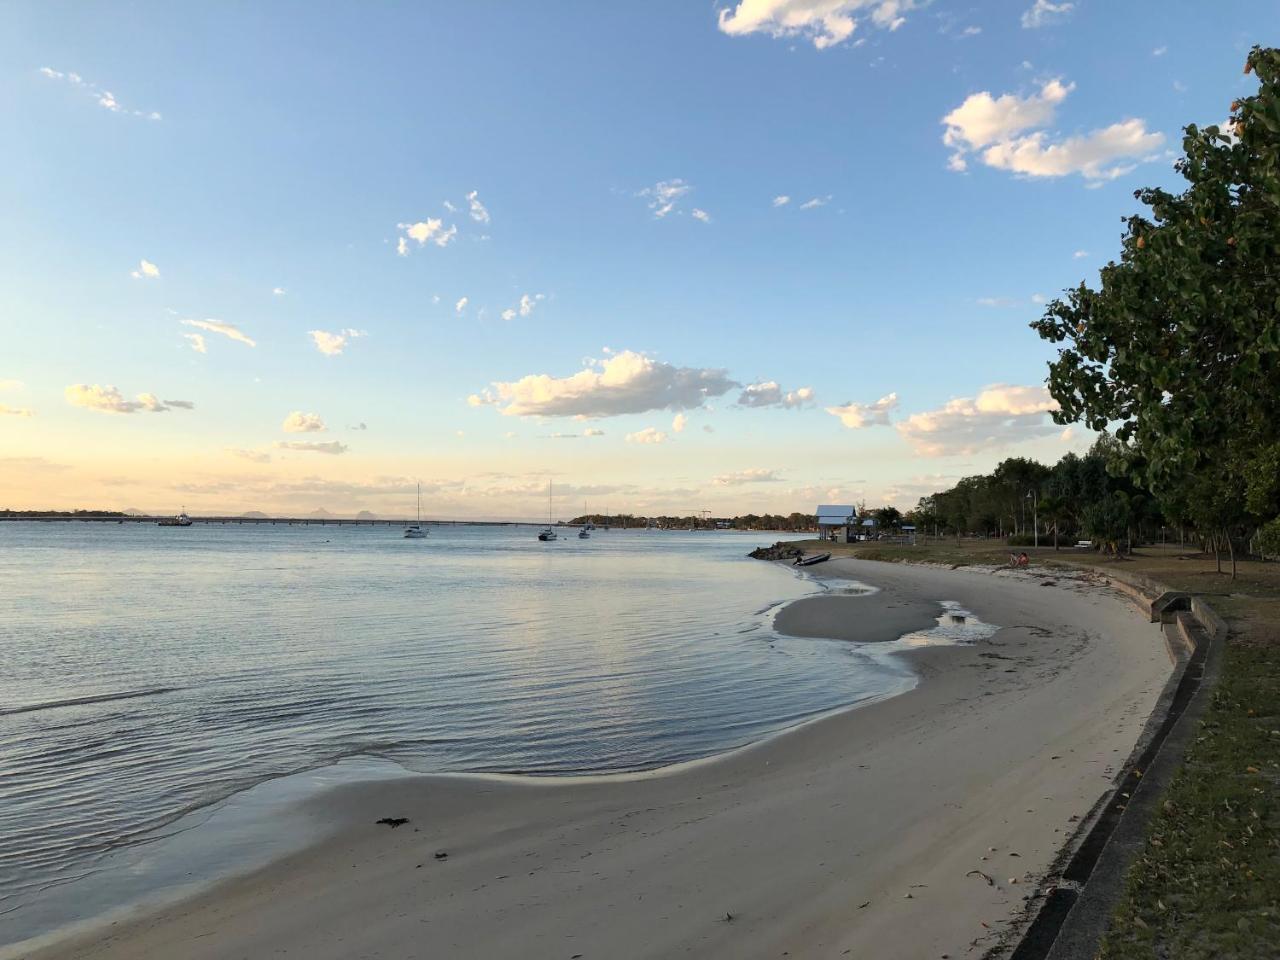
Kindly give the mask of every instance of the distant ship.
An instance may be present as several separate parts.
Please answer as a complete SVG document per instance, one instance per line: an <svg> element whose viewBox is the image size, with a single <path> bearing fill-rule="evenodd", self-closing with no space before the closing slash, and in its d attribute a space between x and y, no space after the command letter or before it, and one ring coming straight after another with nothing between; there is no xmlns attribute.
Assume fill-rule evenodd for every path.
<svg viewBox="0 0 1280 960"><path fill-rule="evenodd" d="M162 519L158 522L157 526L168 527L187 527L192 525L193 521L185 512L185 506L181 512L175 516Z"/></svg>

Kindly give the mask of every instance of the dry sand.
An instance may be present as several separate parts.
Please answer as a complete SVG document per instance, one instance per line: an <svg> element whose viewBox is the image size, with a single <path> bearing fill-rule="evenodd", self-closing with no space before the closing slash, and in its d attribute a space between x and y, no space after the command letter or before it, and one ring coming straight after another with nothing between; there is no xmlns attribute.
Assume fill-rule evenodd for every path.
<svg viewBox="0 0 1280 960"><path fill-rule="evenodd" d="M1065 581L1043 587L1039 578L838 560L826 566L905 599L955 600L1002 631L972 647L923 649L910 655L923 680L914 690L882 702L833 715L719 759L648 774L568 780L429 776L343 787L313 802L335 831L330 839L247 877L230 880L192 899L30 956L48 958L257 958L288 954L318 960L436 958L624 960L628 958L955 958L979 956L1023 906L1022 897L1107 786L1135 742L1171 669L1159 631L1108 590ZM862 597L818 597L815 616L831 619L830 600L846 605L850 622L863 618ZM373 822L385 815L411 818L396 830ZM788 614L788 628L799 632L804 604Z"/></svg>

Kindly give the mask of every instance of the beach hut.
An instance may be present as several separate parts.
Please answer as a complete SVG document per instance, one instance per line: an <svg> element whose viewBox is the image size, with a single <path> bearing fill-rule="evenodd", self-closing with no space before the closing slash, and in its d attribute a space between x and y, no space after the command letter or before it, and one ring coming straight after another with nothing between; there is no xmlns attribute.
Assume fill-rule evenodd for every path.
<svg viewBox="0 0 1280 960"><path fill-rule="evenodd" d="M840 543L849 543L856 539L855 531L858 520L856 507L850 505L820 505L817 509L817 522L820 538Z"/></svg>

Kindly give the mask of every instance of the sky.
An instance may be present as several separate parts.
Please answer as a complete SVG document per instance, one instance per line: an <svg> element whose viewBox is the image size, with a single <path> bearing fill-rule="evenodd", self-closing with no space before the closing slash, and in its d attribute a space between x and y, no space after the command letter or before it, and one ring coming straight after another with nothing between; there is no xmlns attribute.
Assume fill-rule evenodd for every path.
<svg viewBox="0 0 1280 960"><path fill-rule="evenodd" d="M489 519L545 517L547 482L558 489L554 515L811 512L819 502L909 506L1012 455L1051 461L1092 441L1085 429L1053 424L1044 379L1055 350L1027 327L1063 289L1087 282L1114 256L1139 187L1175 187L1183 126L1225 121L1231 100L1254 89L1241 67L1251 45L1277 43L1277 1L757 0L508 3L6 3L0 69L0 507L291 514L411 514L419 481L427 517Z"/></svg>

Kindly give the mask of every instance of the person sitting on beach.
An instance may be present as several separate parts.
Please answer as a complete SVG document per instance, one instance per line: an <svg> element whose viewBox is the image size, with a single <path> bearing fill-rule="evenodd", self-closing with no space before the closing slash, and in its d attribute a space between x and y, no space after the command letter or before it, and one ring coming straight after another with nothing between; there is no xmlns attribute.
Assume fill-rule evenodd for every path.
<svg viewBox="0 0 1280 960"><path fill-rule="evenodd" d="M1017 566L1029 566L1029 559L1028 554L1024 551L1019 554L1017 558Z"/></svg>

